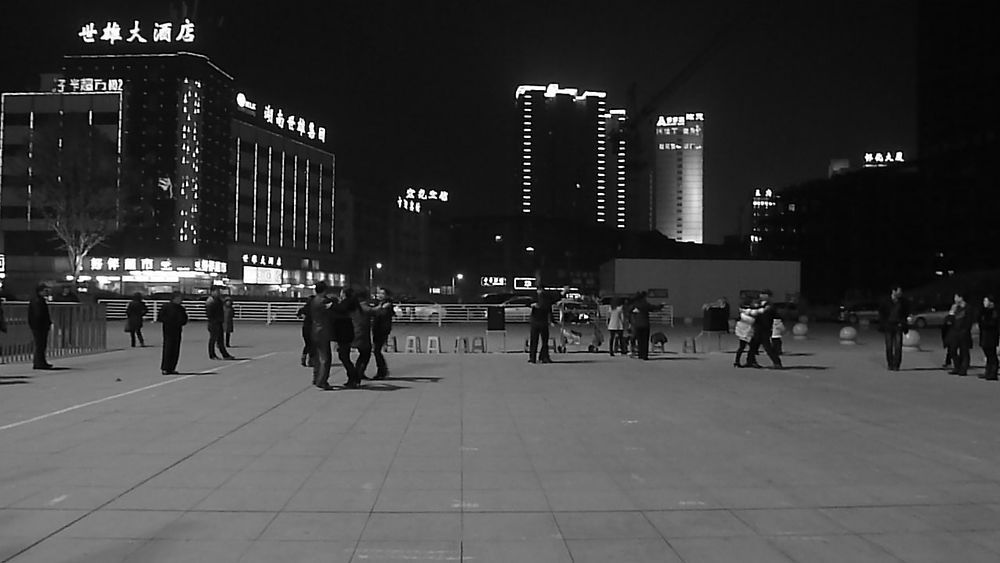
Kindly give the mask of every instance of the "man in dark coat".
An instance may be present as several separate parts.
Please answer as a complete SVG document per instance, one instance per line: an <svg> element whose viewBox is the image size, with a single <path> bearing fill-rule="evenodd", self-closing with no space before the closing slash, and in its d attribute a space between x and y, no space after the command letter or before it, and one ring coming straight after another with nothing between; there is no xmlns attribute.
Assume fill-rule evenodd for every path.
<svg viewBox="0 0 1000 563"><path fill-rule="evenodd" d="M333 304L331 308L331 314L333 334L333 340L337 342L338 357L345 369L348 378L345 387L351 389L361 388L361 380L360 376L351 360L351 347L355 337L352 314L361 307L352 289L346 288L341 290L339 301Z"/></svg>
<svg viewBox="0 0 1000 563"><path fill-rule="evenodd" d="M762 368L756 360L759 349L763 346L775 369L783 369L782 363L771 342L772 329L777 312L771 300L771 290L765 289L760 292L758 313L755 318L754 327L754 334L751 341L747 359L747 367Z"/></svg>
<svg viewBox="0 0 1000 563"><path fill-rule="evenodd" d="M49 311L47 299L50 293L49 287L43 283L36 285L36 295L30 300L28 310L28 323L31 330L34 342L34 356L33 369L53 369L52 365L47 362L46 357L47 342L52 322Z"/></svg>
<svg viewBox="0 0 1000 563"><path fill-rule="evenodd" d="M880 325L885 337L885 346L888 369L892 371L899 371L902 358L902 345L903 335L909 331L907 321L909 314L908 302L902 296L902 287L898 284L894 284L891 289L889 298L882 303L879 309Z"/></svg>
<svg viewBox="0 0 1000 563"><path fill-rule="evenodd" d="M980 345L986 358L985 373L979 377L985 380L998 381L998 361L997 348L1000 343L1000 321L993 296L989 295L983 298L983 307L979 314L978 321L980 332Z"/></svg>
<svg viewBox="0 0 1000 563"><path fill-rule="evenodd" d="M359 355L355 363L355 370L359 379L370 379L364 374L372 356L372 319L373 309L367 301L359 298L358 303L358 308L351 312L352 325L354 337L351 346L359 351ZM368 290L362 290L357 295L368 295Z"/></svg>
<svg viewBox="0 0 1000 563"><path fill-rule="evenodd" d="M636 294L631 310L632 314L631 318L633 330L633 336L635 340L637 348L637 357L642 360L648 360L650 337L650 312L661 310L664 306L650 304L647 299L647 295L645 291L641 291Z"/></svg>
<svg viewBox="0 0 1000 563"><path fill-rule="evenodd" d="M333 303L328 293L329 288L323 280L315 285L315 294L308 304L308 318L311 324L311 331L313 378L313 384L320 389L328 390L332 388L329 384L329 379L331 363L331 346L332 334L331 307Z"/></svg>
<svg viewBox="0 0 1000 563"><path fill-rule="evenodd" d="M224 304L221 295L221 291L219 287L213 287L210 297L205 301L205 312L210 336L208 343L208 353L210 359L219 359L215 352L217 346L223 360L231 360L236 359L227 351L224 339L224 331L225 317Z"/></svg>
<svg viewBox="0 0 1000 563"><path fill-rule="evenodd" d="M142 332L143 320L144 316L148 313L148 308L142 299L142 293L136 292L126 309L126 332L129 332L131 336L131 347L135 347L137 338L141 348L145 346Z"/></svg>
<svg viewBox="0 0 1000 563"><path fill-rule="evenodd" d="M186 311L182 304L182 297L180 293L174 292L170 301L159 309L157 320L162 324L163 346L161 358L161 374L166 375L177 374L176 368L179 358L183 326L187 323L188 319Z"/></svg>
<svg viewBox="0 0 1000 563"><path fill-rule="evenodd" d="M385 379L389 372L386 360L383 353L384 348L392 329L392 318L395 314L390 289L381 286L377 291L377 303L373 311L372 327L373 349L377 368L377 372L373 379Z"/></svg>
<svg viewBox="0 0 1000 563"><path fill-rule="evenodd" d="M310 305L312 298L308 297L298 311L297 316L302 319L301 332L304 344L301 356L301 365L304 367L313 367L314 363L314 353L312 339L312 323Z"/></svg>
<svg viewBox="0 0 1000 563"><path fill-rule="evenodd" d="M537 291L537 300L531 305L530 314L530 326L529 363L536 363L536 360L542 363L551 363L549 347L549 327L552 315L552 301L540 287ZM538 350L539 338L541 342L541 351Z"/></svg>
<svg viewBox="0 0 1000 563"><path fill-rule="evenodd" d="M972 345L971 327L972 323L972 315L964 298L964 292L955 292L953 306L951 312L954 316L954 323L948 333L949 346L954 352L954 369L948 373L953 375L966 376L970 362L970 352Z"/></svg>

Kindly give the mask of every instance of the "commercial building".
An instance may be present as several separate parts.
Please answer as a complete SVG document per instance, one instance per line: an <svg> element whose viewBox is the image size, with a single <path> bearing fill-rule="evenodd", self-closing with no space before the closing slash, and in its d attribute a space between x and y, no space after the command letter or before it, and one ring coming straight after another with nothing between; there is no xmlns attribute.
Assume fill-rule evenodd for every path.
<svg viewBox="0 0 1000 563"><path fill-rule="evenodd" d="M704 168L703 141L704 114L699 112L680 115L658 116L655 129L652 184L647 204L650 212L650 230L656 230L673 239L684 242L704 243Z"/></svg>
<svg viewBox="0 0 1000 563"><path fill-rule="evenodd" d="M522 214L554 219L566 219L585 224L607 225L624 229L626 225L625 201L625 137L619 133L626 117L625 110L608 108L604 92L564 88L557 84L517 86L515 97L521 128L519 150L521 167L519 208Z"/></svg>
<svg viewBox="0 0 1000 563"><path fill-rule="evenodd" d="M252 96L236 86L235 79L203 55L179 50L167 52L133 52L113 42L100 52L65 56L60 73L43 75L39 91L3 93L0 126L0 228L9 284L52 278L69 272L68 262L52 242L50 226L31 205L33 176L29 157L39 128L52 121L64 127L78 116L114 142L118 150L119 198L135 200L151 211L144 220L127 222L84 263L84 277L106 290L125 293L175 290L199 293L214 284L226 283L237 293L295 293L322 279L341 286L347 283L347 263L336 244L335 158L329 146L329 125L296 109ZM87 42L88 25L79 34Z"/></svg>

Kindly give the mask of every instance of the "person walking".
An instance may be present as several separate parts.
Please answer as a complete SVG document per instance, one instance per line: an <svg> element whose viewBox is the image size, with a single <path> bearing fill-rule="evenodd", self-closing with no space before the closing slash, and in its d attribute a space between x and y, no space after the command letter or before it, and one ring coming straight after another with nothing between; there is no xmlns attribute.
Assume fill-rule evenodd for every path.
<svg viewBox="0 0 1000 563"><path fill-rule="evenodd" d="M978 316L978 321L980 332L980 345L986 358L985 372L980 378L992 381L998 381L998 361L997 348L1000 343L1000 322L993 295L989 295L983 298L983 307Z"/></svg>
<svg viewBox="0 0 1000 563"><path fill-rule="evenodd" d="M223 301L223 328L225 337L224 339L226 348L231 347L231 335L234 331L234 326L235 310L233 301L231 297L227 296Z"/></svg>
<svg viewBox="0 0 1000 563"><path fill-rule="evenodd" d="M188 318L186 311L182 304L182 295L178 292L174 292L170 301L160 308L156 320L161 323L163 336L163 346L161 356L161 374L166 375L178 374L176 369L179 358L183 326L187 324Z"/></svg>
<svg viewBox="0 0 1000 563"><path fill-rule="evenodd" d="M209 336L208 347L208 354L210 359L216 360L220 359L216 354L217 347L222 359L227 360L233 360L236 358L231 355L226 348L223 331L225 318L224 307L221 295L220 287L216 286L212 288L210 297L205 301L205 313L208 325Z"/></svg>
<svg viewBox="0 0 1000 563"><path fill-rule="evenodd" d="M39 283L36 288L34 297L30 300L28 310L28 323L34 340L34 354L33 369L52 369L53 365L49 363L46 358L47 343L52 322L48 306L48 298L51 291L46 283Z"/></svg>
<svg viewBox="0 0 1000 563"><path fill-rule="evenodd" d="M741 361L744 351L748 349L753 337L754 331L753 325L755 320L754 316L755 312L752 301L739 309L740 316L735 326L734 331L739 341L738 347L734 361L734 367L740 368L747 367Z"/></svg>
<svg viewBox="0 0 1000 563"><path fill-rule="evenodd" d="M902 288L899 284L895 284L891 286L889 297L882 304L879 309L880 327L884 335L887 364L889 371L899 371L902 358L902 345L903 335L909 331L907 321L909 314L909 304L902 296Z"/></svg>
<svg viewBox="0 0 1000 563"><path fill-rule="evenodd" d="M529 320L530 324L529 363L551 363L549 344L549 327L552 315L552 301L540 286L537 290L537 299L531 305ZM541 349L539 352L539 340L541 340Z"/></svg>
<svg viewBox="0 0 1000 563"><path fill-rule="evenodd" d="M646 291L641 291L636 294L635 300L632 306L632 321L633 333L637 347L637 357L641 360L648 360L649 347L650 341L650 312L662 309L662 305L653 305L648 302Z"/></svg>
<svg viewBox="0 0 1000 563"><path fill-rule="evenodd" d="M754 331L750 344L747 360L747 367L761 368L756 358L762 345L772 363L774 369L783 369L783 366L771 343L770 338L772 334L773 326L777 313L771 300L771 290L765 289L760 292L759 299L760 304L759 311L755 318Z"/></svg>
<svg viewBox="0 0 1000 563"><path fill-rule="evenodd" d="M624 318L624 307L620 298L615 298L613 302L609 315L608 323L609 339L609 348L610 356L614 357L616 348L621 352L624 348L623 344Z"/></svg>
<svg viewBox="0 0 1000 563"><path fill-rule="evenodd" d="M351 346L355 339L354 330L354 323L352 319L352 313L359 308L359 302L351 288L343 288L340 293L340 299L331 307L332 335L337 344L338 357L345 369L348 378L345 387L349 389L357 389L361 387L361 380L351 359Z"/></svg>
<svg viewBox="0 0 1000 563"><path fill-rule="evenodd" d="M949 346L953 351L954 369L949 374L961 376L965 376L969 367L972 342L971 332L972 316L964 297L964 291L954 293L954 304L951 311L954 316L954 323L948 332Z"/></svg>
<svg viewBox="0 0 1000 563"><path fill-rule="evenodd" d="M313 372L313 385L324 390L333 389L329 384L331 364L331 349L332 333L331 310L333 301L328 293L329 289L325 281L320 281L315 286L315 295L309 299L307 317L310 323L311 357Z"/></svg>
<svg viewBox="0 0 1000 563"><path fill-rule="evenodd" d="M144 317L148 312L148 307L143 301L141 292L135 292L126 309L126 324L125 331L130 333L131 341L131 347L135 347L137 339L141 348L145 346L142 331Z"/></svg>
<svg viewBox="0 0 1000 563"><path fill-rule="evenodd" d="M364 379L370 379L364 374L372 356L372 319L373 309L365 300L358 299L358 307L350 312L354 337L350 346L360 352L355 364L355 372L359 380ZM358 295L369 295L368 290L358 291Z"/></svg>
<svg viewBox="0 0 1000 563"><path fill-rule="evenodd" d="M301 365L304 367L313 367L314 363L314 351L312 341L312 323L310 307L311 297L306 297L303 306L297 312L297 317L302 319L301 328L301 333L304 344L301 355Z"/></svg>
<svg viewBox="0 0 1000 563"><path fill-rule="evenodd" d="M377 369L376 374L373 379L381 380L386 378L389 372L388 365L383 353L384 348L392 329L392 318L395 314L390 289L380 286L377 291L377 303L373 311L372 326L373 348Z"/></svg>

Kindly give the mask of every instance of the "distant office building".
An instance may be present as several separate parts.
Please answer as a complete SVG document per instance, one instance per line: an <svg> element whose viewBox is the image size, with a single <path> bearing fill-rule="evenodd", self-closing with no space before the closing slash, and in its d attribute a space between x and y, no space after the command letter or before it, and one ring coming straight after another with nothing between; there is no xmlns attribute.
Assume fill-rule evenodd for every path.
<svg viewBox="0 0 1000 563"><path fill-rule="evenodd" d="M622 135L614 134L613 146L609 132L620 132L625 116L624 110L608 110L604 92L588 91L581 93L575 88L560 88L558 84L518 86L515 96L522 132L520 143L521 183L519 207L522 214L587 223L606 224L625 229L625 199L624 176L625 143Z"/></svg>
<svg viewBox="0 0 1000 563"><path fill-rule="evenodd" d="M659 116L655 125L652 185L649 191L649 202L651 230L656 230L677 241L704 243L704 226L703 135L704 113L688 113L683 115Z"/></svg>
<svg viewBox="0 0 1000 563"><path fill-rule="evenodd" d="M764 190L756 189L752 200L752 208L750 244L750 256L755 257L759 256L762 245L770 242L770 234L775 227L773 219L779 211L778 203L781 197L769 188Z"/></svg>

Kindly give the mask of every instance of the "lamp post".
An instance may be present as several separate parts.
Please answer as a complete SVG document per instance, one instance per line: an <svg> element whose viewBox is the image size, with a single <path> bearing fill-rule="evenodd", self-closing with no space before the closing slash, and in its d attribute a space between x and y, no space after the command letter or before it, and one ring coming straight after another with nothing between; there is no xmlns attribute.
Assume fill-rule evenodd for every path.
<svg viewBox="0 0 1000 563"><path fill-rule="evenodd" d="M373 268L371 265L369 268L369 292L373 294L375 290L374 283L374 269L381 270L384 265L380 262L376 262Z"/></svg>
<svg viewBox="0 0 1000 563"><path fill-rule="evenodd" d="M452 296L456 295L456 280L460 281L464 279L464 275L462 273L458 273L453 276L452 277L452 282L451 286L452 290Z"/></svg>

